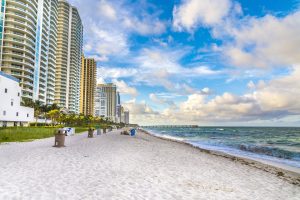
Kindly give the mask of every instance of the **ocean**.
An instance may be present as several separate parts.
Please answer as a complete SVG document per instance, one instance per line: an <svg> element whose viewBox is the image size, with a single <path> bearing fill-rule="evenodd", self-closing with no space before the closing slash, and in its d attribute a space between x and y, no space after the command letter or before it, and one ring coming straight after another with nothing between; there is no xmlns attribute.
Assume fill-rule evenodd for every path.
<svg viewBox="0 0 300 200"><path fill-rule="evenodd" d="M204 149L220 151L228 154L255 159L260 159L290 166L300 168L300 128L284 127L208 127L186 128L171 128L157 127L155 128L144 128L149 132L158 136L182 141Z"/></svg>

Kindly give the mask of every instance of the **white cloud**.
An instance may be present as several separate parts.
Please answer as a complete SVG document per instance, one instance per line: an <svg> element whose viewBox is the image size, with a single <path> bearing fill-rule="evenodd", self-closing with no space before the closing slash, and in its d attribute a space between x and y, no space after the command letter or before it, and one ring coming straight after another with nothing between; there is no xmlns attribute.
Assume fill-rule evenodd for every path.
<svg viewBox="0 0 300 200"><path fill-rule="evenodd" d="M105 79L112 78L114 79L123 78L136 76L138 73L138 69L134 68L124 68L116 67L104 66L97 69L98 75L99 76L103 77Z"/></svg>
<svg viewBox="0 0 300 200"><path fill-rule="evenodd" d="M138 94L137 90L135 89L137 88L131 87L127 84L127 83L122 80L119 80L115 79L111 81L116 84L118 91L122 94L127 94L133 96L131 97L136 97Z"/></svg>
<svg viewBox="0 0 300 200"><path fill-rule="evenodd" d="M160 113L155 111L149 106L144 102L146 101L137 102L136 99L133 99L129 101L124 103L123 104L124 108L129 110L130 114L130 123L142 124L151 123L151 122L155 123L155 122L158 118L160 115Z"/></svg>
<svg viewBox="0 0 300 200"><path fill-rule="evenodd" d="M253 81L249 81L247 85L248 88L251 89L255 89L256 87Z"/></svg>
<svg viewBox="0 0 300 200"><path fill-rule="evenodd" d="M157 35L162 33L165 32L166 28L166 27L165 23L161 21L157 18L155 18L146 15L147 17L141 20L136 17L130 17L132 18L126 17L123 19L123 23L124 27L128 28L142 35Z"/></svg>
<svg viewBox="0 0 300 200"><path fill-rule="evenodd" d="M92 35L88 36L87 42L92 48L97 53L101 56L117 55L124 55L128 54L129 50L128 51L129 45L127 39L127 35L121 32L114 30L106 30L101 28L103 27L91 27L92 30L88 32ZM94 26L98 26L95 23Z"/></svg>
<svg viewBox="0 0 300 200"><path fill-rule="evenodd" d="M299 114L300 112L300 83L299 79L300 75L300 66L294 66L294 71L290 75L279 78L272 80L268 83L263 82L259 82L256 87L257 89L253 95L258 102L262 107L265 111L276 110L284 110L289 112Z"/></svg>
<svg viewBox="0 0 300 200"><path fill-rule="evenodd" d="M220 71L216 71L211 69L207 66L191 66L183 67L180 63L180 59L188 53L189 49L178 50L172 49L161 49L157 48L151 49L146 49L146 48L141 51L140 55L136 59L136 64L144 70L154 70L159 72L158 75L160 77L165 77L171 75L179 75L183 77L203 76L210 75L216 75L221 73Z"/></svg>
<svg viewBox="0 0 300 200"><path fill-rule="evenodd" d="M129 2L124 0L120 1L114 0L109 1L107 0L100 0L96 2L93 0L78 1L74 0L70 2L78 7L84 26L84 49L89 54L96 55L98 60L104 62L109 61L111 57L120 58L128 56L131 44L129 38L132 33L137 33L143 35L158 35L166 31L166 23L159 19L159 13L152 13L150 14L146 12L147 8L147 3L137 3ZM138 8L141 12L134 12Z"/></svg>
<svg viewBox="0 0 300 200"><path fill-rule="evenodd" d="M223 49L225 54L235 66L269 68L274 66L291 65L300 63L300 51L299 47L300 41L300 11L299 11L280 18L269 15L261 18L256 18L252 17L243 21L239 24L233 24L225 29L219 31L226 32L233 40L233 42L227 42Z"/></svg>
<svg viewBox="0 0 300 200"><path fill-rule="evenodd" d="M149 95L150 100L156 103L169 105L169 108L159 112L155 111L143 101L139 103L135 100L125 103L126 107L130 110L132 119L137 123L183 123L187 124L205 122L224 122L263 120L267 119L272 120L294 115L299 117L300 111L299 101L300 97L299 65L300 61L300 11L281 17L276 17L269 15L262 17L245 17L235 18L234 14L242 14L241 5L230 0L182 0L180 4L173 8L173 26L175 30L192 32L201 26L210 28L213 37L221 41L220 46L213 45L205 52L204 47L200 53L213 52L224 55L236 69L229 73L228 81L245 77L257 80L257 74L253 73L254 68L261 71L278 66L287 67L294 70L289 74L272 80L251 81L247 85L250 90L245 94L239 95L228 92L215 96L210 88L196 88L194 80L198 80L202 77L213 77L224 74L224 71L215 70L207 65L192 65L186 66L180 61L194 49L176 45L171 35L168 39L153 39L153 41L160 45L160 48L146 48L134 53L131 52L131 42L130 37L132 33L146 36L153 35L158 38L158 35L166 31L166 22L159 20L159 13L147 14L146 9L142 7L140 12L133 12L134 8L141 3L136 3L134 7L123 1L117 1L99 0L97 7L90 0L76 1L84 20L85 36L85 42L84 49L98 61L104 62L109 61L113 58L127 61L131 67L123 68L106 65L100 68L98 72L98 82L114 79L123 92L134 97L138 96L133 84L139 84L164 87L169 94L162 95L155 93ZM168 97L168 95L182 99L186 96L186 100L180 103L174 103L174 99ZM126 77L132 79L132 85L127 84L121 79ZM97 8L97 12L90 12Z"/></svg>
<svg viewBox="0 0 300 200"><path fill-rule="evenodd" d="M180 31L186 30L191 31L195 29L198 25L202 25L209 26L217 24L221 22L223 18L227 16L229 11L231 7L231 0L183 0L181 5L174 7L173 14L173 24L174 28Z"/></svg>
<svg viewBox="0 0 300 200"><path fill-rule="evenodd" d="M173 108L173 109L177 107L176 106L175 103L171 100L166 98L160 97L153 93L149 94L149 96L150 100L154 102L154 103L161 104L165 104Z"/></svg>
<svg viewBox="0 0 300 200"><path fill-rule="evenodd" d="M136 84L145 84L151 86L162 86L169 91L175 92L181 94L204 93L200 89L194 88L190 86L187 80L195 79L200 77L211 76L217 76L223 72L211 69L207 66L192 66L184 67L181 65L179 60L186 55L186 50L176 50L168 48L161 49L159 48L154 48L152 49L144 49L140 51L138 55L134 58L130 59L132 67L128 67L124 68L107 66L98 68L99 75L105 79L110 78L118 79L119 78L132 78L132 81Z"/></svg>
<svg viewBox="0 0 300 200"><path fill-rule="evenodd" d="M105 84L106 83L104 79L102 77L98 77L97 80L97 84Z"/></svg>
<svg viewBox="0 0 300 200"><path fill-rule="evenodd" d="M247 67L270 68L280 66L290 66L300 63L300 51L299 47L300 41L300 10L282 17L276 17L271 15L267 15L263 17L236 17L236 15L242 15L243 12L240 4L229 0L204 0L200 1L196 0L183 0L180 5L174 7L173 16L173 25L177 30L182 31L186 30L191 32L202 25L212 27L212 37L223 40L223 45L218 47L218 52L222 53L225 58L236 67Z"/></svg>
<svg viewBox="0 0 300 200"><path fill-rule="evenodd" d="M153 112L149 118L141 116L135 123L146 124L152 123L157 124L193 124L222 123L249 122L259 122L274 121L285 122L285 119L295 116L293 119L299 119L300 115L300 83L299 79L300 75L300 68L294 65L294 71L290 74L267 82L263 81L258 81L258 83L251 82L247 85L251 85L252 93L246 93L243 95L237 95L226 92L221 95L213 96L215 97L209 99L207 95L199 93L187 95L187 100L173 105L171 100L177 96L165 94L150 94L150 99L155 103L171 105L165 110L158 112ZM201 90L207 93L211 90L207 88ZM148 105L148 110L153 111ZM139 111L137 115L142 115Z"/></svg>
<svg viewBox="0 0 300 200"><path fill-rule="evenodd" d="M100 56L98 55L94 55L90 54L88 57L94 58L97 62L101 62L108 61L108 57L104 55Z"/></svg>
<svg viewBox="0 0 300 200"><path fill-rule="evenodd" d="M109 20L113 20L113 21L117 20L117 12L114 7L110 4L111 3L104 0L101 0L98 4L98 10L99 15L103 16L109 19Z"/></svg>

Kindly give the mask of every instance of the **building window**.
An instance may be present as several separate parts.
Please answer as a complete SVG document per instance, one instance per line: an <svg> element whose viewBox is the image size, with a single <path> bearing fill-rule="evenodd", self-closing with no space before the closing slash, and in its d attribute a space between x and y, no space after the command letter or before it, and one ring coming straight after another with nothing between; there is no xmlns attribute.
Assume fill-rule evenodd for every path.
<svg viewBox="0 0 300 200"><path fill-rule="evenodd" d="M3 111L3 115L5 116L6 115L6 111Z"/></svg>
<svg viewBox="0 0 300 200"><path fill-rule="evenodd" d="M7 93L7 88L5 88L5 93Z"/></svg>
<svg viewBox="0 0 300 200"><path fill-rule="evenodd" d="M19 114L20 113L16 112L16 116L19 116Z"/></svg>

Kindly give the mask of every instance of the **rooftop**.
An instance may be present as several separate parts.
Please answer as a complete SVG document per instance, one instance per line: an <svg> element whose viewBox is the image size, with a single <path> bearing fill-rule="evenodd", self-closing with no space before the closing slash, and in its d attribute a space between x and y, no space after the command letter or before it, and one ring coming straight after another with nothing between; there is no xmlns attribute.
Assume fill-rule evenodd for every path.
<svg viewBox="0 0 300 200"><path fill-rule="evenodd" d="M19 83L20 82L19 79L16 78L12 76L1 71L0 70L0 75L7 78L17 82Z"/></svg>

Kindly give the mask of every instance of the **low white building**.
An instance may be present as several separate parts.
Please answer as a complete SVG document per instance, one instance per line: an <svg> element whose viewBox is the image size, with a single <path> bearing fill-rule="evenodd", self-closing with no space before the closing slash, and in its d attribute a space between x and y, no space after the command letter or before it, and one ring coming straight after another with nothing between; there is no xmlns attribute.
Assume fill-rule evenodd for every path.
<svg viewBox="0 0 300 200"><path fill-rule="evenodd" d="M19 80L16 78L0 71L0 123L0 127L13 126L26 126L30 124L28 123L34 121L34 110L33 108L25 107L20 105L21 101L21 88L19 84Z"/></svg>

